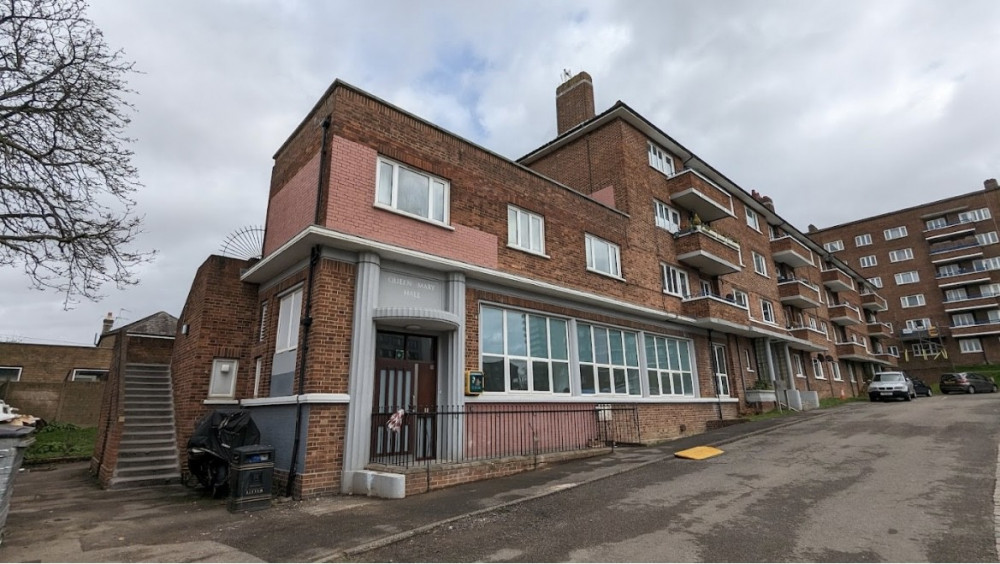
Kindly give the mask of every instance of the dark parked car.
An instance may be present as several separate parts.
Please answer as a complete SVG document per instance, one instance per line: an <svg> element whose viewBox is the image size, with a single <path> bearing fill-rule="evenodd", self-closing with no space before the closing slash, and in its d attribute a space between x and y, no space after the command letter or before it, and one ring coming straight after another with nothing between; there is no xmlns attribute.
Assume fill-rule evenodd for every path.
<svg viewBox="0 0 1000 564"><path fill-rule="evenodd" d="M917 396L921 396L932 397L932 389L925 383L921 379L915 378L911 378L914 389Z"/></svg>
<svg viewBox="0 0 1000 564"><path fill-rule="evenodd" d="M942 374L940 381L940 389L943 394L948 394L954 392L966 393L970 394L980 392L997 392L998 388L996 384L991 378L977 373L967 372L961 372L959 373L950 373Z"/></svg>

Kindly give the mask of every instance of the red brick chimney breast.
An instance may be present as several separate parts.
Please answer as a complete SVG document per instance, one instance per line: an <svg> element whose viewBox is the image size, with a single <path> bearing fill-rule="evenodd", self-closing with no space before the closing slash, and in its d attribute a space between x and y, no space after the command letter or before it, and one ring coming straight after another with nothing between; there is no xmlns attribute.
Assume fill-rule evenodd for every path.
<svg viewBox="0 0 1000 564"><path fill-rule="evenodd" d="M591 76L585 72L580 72L557 87L556 92L557 118L557 127L559 135L588 120L595 116L595 108L593 84Z"/></svg>

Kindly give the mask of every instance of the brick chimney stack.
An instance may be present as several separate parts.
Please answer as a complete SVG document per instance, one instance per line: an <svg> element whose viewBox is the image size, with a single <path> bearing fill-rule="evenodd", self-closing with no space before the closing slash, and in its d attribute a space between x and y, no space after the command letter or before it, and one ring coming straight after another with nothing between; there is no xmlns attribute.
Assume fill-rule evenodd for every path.
<svg viewBox="0 0 1000 564"><path fill-rule="evenodd" d="M108 312L106 316L102 322L102 329L101 334L107 333L111 328L113 326L114 320L112 313Z"/></svg>
<svg viewBox="0 0 1000 564"><path fill-rule="evenodd" d="M987 191L1000 189L1000 186L998 186L998 181L992 178L984 181L984 187Z"/></svg>
<svg viewBox="0 0 1000 564"><path fill-rule="evenodd" d="M595 113L595 107L593 85L591 76L585 72L580 72L557 87L556 92L557 118L557 134L561 135L575 126L594 117Z"/></svg>

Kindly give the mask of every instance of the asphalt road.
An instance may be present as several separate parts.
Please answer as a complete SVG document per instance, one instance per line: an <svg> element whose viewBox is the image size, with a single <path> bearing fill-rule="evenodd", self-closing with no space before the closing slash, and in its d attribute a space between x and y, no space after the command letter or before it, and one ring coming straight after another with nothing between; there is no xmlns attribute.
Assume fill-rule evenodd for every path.
<svg viewBox="0 0 1000 564"><path fill-rule="evenodd" d="M696 561L997 562L994 500L1000 432L1000 393L966 396L940 396L908 402L851 404L815 419L726 445L721 456L702 461L670 459L627 473L497 511L457 521L424 534L354 557L355 561Z"/></svg>

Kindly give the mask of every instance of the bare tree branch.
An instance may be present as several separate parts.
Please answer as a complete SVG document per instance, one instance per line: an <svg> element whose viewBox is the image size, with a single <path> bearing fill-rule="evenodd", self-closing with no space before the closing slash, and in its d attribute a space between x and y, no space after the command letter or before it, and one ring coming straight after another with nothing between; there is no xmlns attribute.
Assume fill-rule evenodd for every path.
<svg viewBox="0 0 1000 564"><path fill-rule="evenodd" d="M125 98L130 91L125 78L135 70L120 51L110 51L100 31L85 15L86 3L82 0L0 0L0 267L21 267L35 289L54 289L65 294L66 307L77 297L98 300L101 287L111 282L120 288L139 283L132 273L139 264L151 260L153 253L130 250L141 229L141 218L134 214L133 194L141 185L131 161L133 154L125 132L134 109Z"/></svg>

